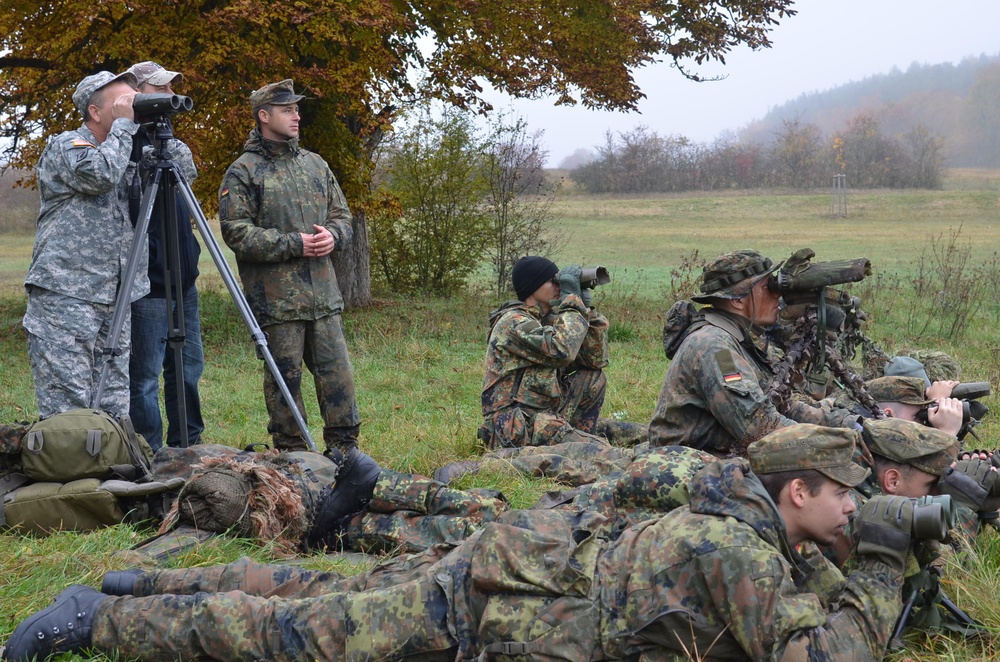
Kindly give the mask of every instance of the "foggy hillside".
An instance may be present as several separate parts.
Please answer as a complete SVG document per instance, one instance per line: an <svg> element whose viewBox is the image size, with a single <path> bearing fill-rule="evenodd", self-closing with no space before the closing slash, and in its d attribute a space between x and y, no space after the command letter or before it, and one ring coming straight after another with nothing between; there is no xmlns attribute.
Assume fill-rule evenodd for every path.
<svg viewBox="0 0 1000 662"><path fill-rule="evenodd" d="M869 114L877 119L884 133L891 135L902 134L921 124L945 140L946 165L958 167L1000 167L1000 55L984 56L968 58L956 64L913 64L905 71L895 70L824 91L805 94L774 108L763 118L750 124L739 132L742 140L769 143L785 121L795 120L816 125L826 136L835 136L849 120L862 114Z"/></svg>

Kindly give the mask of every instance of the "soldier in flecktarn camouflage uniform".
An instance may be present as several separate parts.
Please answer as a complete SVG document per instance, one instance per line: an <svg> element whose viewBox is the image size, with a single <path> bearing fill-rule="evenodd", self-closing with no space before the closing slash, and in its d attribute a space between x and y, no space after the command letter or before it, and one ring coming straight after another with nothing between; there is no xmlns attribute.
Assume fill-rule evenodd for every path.
<svg viewBox="0 0 1000 662"><path fill-rule="evenodd" d="M779 412L764 393L774 372L759 339L763 329L778 320L779 295L768 288L769 276L781 265L753 250L740 250L721 255L704 267L701 293L691 297L693 301L709 305L697 311L690 301L679 301L668 311L664 329L664 349L670 362L649 427L649 441L652 446L684 445L707 450L718 455L741 454L750 443L779 428L803 421L819 425L854 427L859 417L845 410L812 407L800 401L793 401L788 412Z"/></svg>
<svg viewBox="0 0 1000 662"><path fill-rule="evenodd" d="M581 267L573 266L560 271L552 261L539 255L520 258L513 268L511 277L518 300L509 302L490 314L490 331L486 356L482 402L484 421L478 436L490 447L544 446L573 441L604 443L604 439L593 434L599 432L614 437L611 441L633 444L641 438L644 426L603 421L599 417L606 390L606 379L603 370L608 364L607 319L590 306L590 290L580 288Z"/></svg>
<svg viewBox="0 0 1000 662"><path fill-rule="evenodd" d="M130 317L126 309L119 346L121 353L110 359L110 369L101 403L93 402L103 365L102 350L107 349L118 288L127 287L132 302L149 292L146 264L149 252L144 247L139 253L138 275L133 283L122 283L134 235L128 209L128 186L136 165L130 161L133 137L140 126L133 119L132 104L137 80L131 73L116 75L103 70L84 79L76 88L72 101L85 120L82 126L49 139L38 165L37 178L41 203L32 258L25 280L28 301L23 323L28 335L28 349L40 417L46 417L72 409L95 407L121 415L129 413L129 357Z"/></svg>
<svg viewBox="0 0 1000 662"><path fill-rule="evenodd" d="M455 548L436 547L423 554L391 560L360 576L349 578L292 567L256 564L246 559L226 566L134 574L129 581L105 582L106 594L84 586L69 587L51 606L20 623L9 640L7 654L15 660L86 647L140 660L210 659L435 660L516 659L608 660L721 659L880 660L901 607L902 569L910 547L913 502L901 497L875 497L860 512L859 566L847 579L820 555L801 556L796 548L831 539L856 509L847 492L868 474L851 460L858 432L801 425L780 430L750 446L749 458L711 462L690 480L690 506L627 529L613 544L594 534L607 525L604 517L588 512L514 511L487 525Z"/></svg>
<svg viewBox="0 0 1000 662"><path fill-rule="evenodd" d="M226 244L234 251L247 300L254 315L268 337L268 346L301 413L305 414L301 396L302 362L312 371L324 425L323 437L327 447L347 453L357 447L360 418L356 403L353 373L341 324L343 301L331 258L332 251L342 249L352 237L351 214L336 179L323 158L298 146L298 102L305 97L294 93L291 79L263 86L251 95L250 101L257 124L244 146L244 153L228 168L219 192L220 227ZM270 371L264 370L264 395L270 418L268 429L276 448L284 450L307 450L306 442Z"/></svg>

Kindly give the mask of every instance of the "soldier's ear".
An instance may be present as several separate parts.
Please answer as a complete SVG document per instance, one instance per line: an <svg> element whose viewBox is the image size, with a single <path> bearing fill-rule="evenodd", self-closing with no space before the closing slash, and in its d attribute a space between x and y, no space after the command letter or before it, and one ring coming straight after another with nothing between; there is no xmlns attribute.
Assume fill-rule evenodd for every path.
<svg viewBox="0 0 1000 662"><path fill-rule="evenodd" d="M811 495L808 486L802 479L794 478L787 484L788 496L790 503L799 509L805 504L807 495Z"/></svg>
<svg viewBox="0 0 1000 662"><path fill-rule="evenodd" d="M883 474L881 480L881 486L884 493L888 495L896 495L899 486L900 472L894 468L888 468Z"/></svg>

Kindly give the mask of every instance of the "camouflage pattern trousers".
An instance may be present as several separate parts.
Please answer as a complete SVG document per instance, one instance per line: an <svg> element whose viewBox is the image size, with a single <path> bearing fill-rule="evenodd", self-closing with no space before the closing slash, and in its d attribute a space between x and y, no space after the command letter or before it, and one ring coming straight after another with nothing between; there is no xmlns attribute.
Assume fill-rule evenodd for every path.
<svg viewBox="0 0 1000 662"><path fill-rule="evenodd" d="M544 649L555 659L578 660L599 659L597 585L593 578L601 545L588 532L605 520L581 514L523 511L510 513L511 524L490 523L457 547L442 544L421 555L398 557L354 578L284 566L262 566L245 559L229 566L154 572L139 580L135 591L149 596L108 598L96 610L92 635L94 648L117 652L122 658L150 660L200 659L241 660L393 660L416 655L422 660L470 660L504 642L546 640Z"/></svg>
<svg viewBox="0 0 1000 662"><path fill-rule="evenodd" d="M93 303L31 285L23 325L28 334L28 351L36 394L39 416L43 418L74 409L95 407L119 415L129 414L129 366L131 315L130 306L125 307L119 343L120 354L111 359L106 383L100 403L93 403L105 361L103 350L109 347L115 305Z"/></svg>
<svg viewBox="0 0 1000 662"><path fill-rule="evenodd" d="M446 595L426 571L448 551L444 549L411 557L402 557L356 577L346 578L337 573L312 571L285 565L259 565L245 558L230 565L146 573L134 590L145 597L110 598L102 603L96 612L92 640L95 649L117 652L125 659L160 660L196 659L239 660L386 660L421 653L421 659L454 659L454 642L448 630L448 607ZM438 658L433 653L452 650Z"/></svg>
<svg viewBox="0 0 1000 662"><path fill-rule="evenodd" d="M357 443L357 427L361 422L356 402L353 370L343 334L340 314L334 314L317 320L285 322L268 326L264 330L268 337L268 347L301 414L306 418L301 392L303 360L313 376L320 410L324 423L324 439L329 447L337 446L343 450ZM264 370L264 396L270 419L268 429L276 448L283 450L309 450L293 414L270 371Z"/></svg>

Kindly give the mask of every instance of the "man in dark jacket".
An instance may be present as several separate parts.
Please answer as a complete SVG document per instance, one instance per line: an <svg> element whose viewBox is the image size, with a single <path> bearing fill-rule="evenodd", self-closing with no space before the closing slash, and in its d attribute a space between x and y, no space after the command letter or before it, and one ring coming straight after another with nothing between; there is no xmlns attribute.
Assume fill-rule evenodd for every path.
<svg viewBox="0 0 1000 662"><path fill-rule="evenodd" d="M299 122L298 102L305 97L295 93L291 79L264 86L251 94L250 101L257 124L244 146L244 153L228 168L219 192L220 227L226 244L234 251L248 304L268 338L268 347L299 410L304 415L301 388L303 359L313 375L324 425L323 436L326 447L347 453L357 447L360 418L356 403L353 373L341 324L343 302L330 254L343 248L352 237L351 214L332 170L320 156L298 146ZM305 439L273 376L265 370L264 395L270 418L268 429L276 448L283 450L307 450Z"/></svg>
<svg viewBox="0 0 1000 662"><path fill-rule="evenodd" d="M204 429L198 386L204 363L196 282L201 248L193 233L189 210L179 192L176 201L178 256L180 291L171 290L172 309L167 312L165 279L169 248L164 233L164 209L154 205L148 228L150 293L132 304L131 351L129 365L130 387L130 415L136 431L144 437L154 452L163 445L163 425L159 404L159 378L162 370L164 382L164 397L168 423L166 442L169 446L179 446L182 438L178 398L178 378L182 380L186 421L186 439L189 444L197 444ZM167 70L155 62L148 61L133 65L128 71L137 77L139 94L173 94L173 85L183 79L182 73ZM188 185L197 177L197 171L190 148L175 137L166 146ZM153 138L154 126L144 126L134 137L133 153L144 156L155 147ZM141 210L139 196L130 194L130 215L134 227ZM170 338L179 308L183 317L183 338ZM181 365L177 365L173 342L182 342Z"/></svg>

